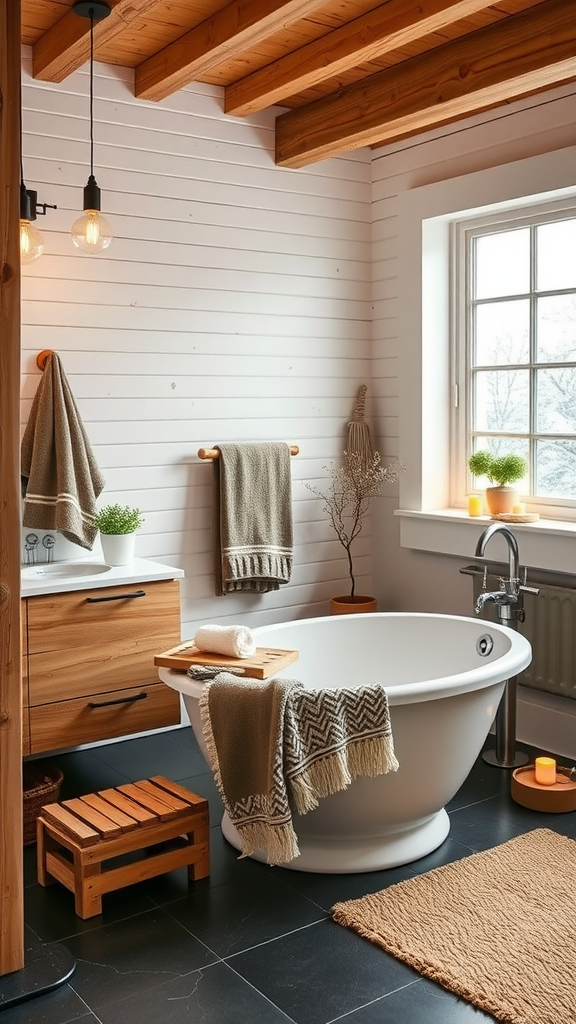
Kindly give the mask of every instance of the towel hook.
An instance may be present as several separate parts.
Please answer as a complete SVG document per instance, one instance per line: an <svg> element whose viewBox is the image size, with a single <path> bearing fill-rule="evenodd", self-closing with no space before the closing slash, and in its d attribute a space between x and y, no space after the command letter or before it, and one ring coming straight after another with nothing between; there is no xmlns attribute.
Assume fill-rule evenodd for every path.
<svg viewBox="0 0 576 1024"><path fill-rule="evenodd" d="M37 365L41 371L44 371L45 366L47 360L49 356L54 354L52 350L48 349L44 349L37 355L36 360Z"/></svg>
<svg viewBox="0 0 576 1024"><path fill-rule="evenodd" d="M197 453L199 458L203 460L215 460L219 458L220 454L219 450L214 448L200 448ZM299 447L296 445L289 445L290 454L293 456L299 454Z"/></svg>

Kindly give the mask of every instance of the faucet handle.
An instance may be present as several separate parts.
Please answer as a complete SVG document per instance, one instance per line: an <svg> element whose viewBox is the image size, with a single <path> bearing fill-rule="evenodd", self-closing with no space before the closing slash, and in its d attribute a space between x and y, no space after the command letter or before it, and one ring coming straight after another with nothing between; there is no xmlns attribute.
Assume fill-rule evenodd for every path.
<svg viewBox="0 0 576 1024"><path fill-rule="evenodd" d="M522 593L525 593L537 596L540 592L539 588L530 586L522 585L519 588Z"/></svg>

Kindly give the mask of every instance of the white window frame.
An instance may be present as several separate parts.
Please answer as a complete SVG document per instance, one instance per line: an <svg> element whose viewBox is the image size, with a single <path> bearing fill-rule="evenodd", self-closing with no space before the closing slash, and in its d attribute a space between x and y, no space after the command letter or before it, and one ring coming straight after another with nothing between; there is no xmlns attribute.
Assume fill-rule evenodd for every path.
<svg viewBox="0 0 576 1024"><path fill-rule="evenodd" d="M486 519L471 520L466 513L464 491L461 507L452 503L450 479L451 419L450 279L449 266L451 224L465 217L479 217L530 204L553 202L576 195L576 146L570 147L412 189L398 195L398 273L399 395L399 457L406 467L399 480L400 544L405 547L468 558L474 554L477 538L486 525ZM560 572L576 573L576 522L541 519L538 523L515 527L521 536L523 563Z"/></svg>
<svg viewBox="0 0 576 1024"><path fill-rule="evenodd" d="M576 196L564 196L559 201L532 204L479 217L461 219L451 224L450 281L453 318L451 330L452 369L455 399L452 404L452 418L451 481L450 504L456 507L462 506L462 496L479 488L467 468L468 458L471 452L470 437L470 405L472 401L470 363L470 326L468 300L469 286L469 272L468 261L470 238L493 232L547 223L565 219L567 214L576 217ZM527 498L529 509L553 519L576 521L576 500L543 498L522 495Z"/></svg>

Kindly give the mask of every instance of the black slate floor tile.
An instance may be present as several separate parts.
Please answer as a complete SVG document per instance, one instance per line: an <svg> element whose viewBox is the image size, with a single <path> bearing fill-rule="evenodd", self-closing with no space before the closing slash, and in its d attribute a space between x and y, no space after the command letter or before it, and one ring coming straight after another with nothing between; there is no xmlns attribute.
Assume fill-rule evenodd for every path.
<svg viewBox="0 0 576 1024"><path fill-rule="evenodd" d="M429 981L421 978L415 983L400 989L370 1004L339 1018L338 1024L493 1024L494 1018Z"/></svg>
<svg viewBox="0 0 576 1024"><path fill-rule="evenodd" d="M64 940L68 937L132 917L152 908L155 904L146 894L142 886L138 885L131 886L103 896L103 913L85 920L75 914L73 894L58 883L45 888L38 884L25 888L25 919L32 931L44 942Z"/></svg>
<svg viewBox="0 0 576 1024"><path fill-rule="evenodd" d="M230 967L223 963L218 963L205 969L198 970L144 992L135 988L132 994L115 1003L109 1003L101 1008L98 1015L101 1024L131 1024L136 1021L140 1024L208 1024L294 1024L293 1020L287 1016L252 986L243 981Z"/></svg>
<svg viewBox="0 0 576 1024"><path fill-rule="evenodd" d="M102 1008L126 998L136 991L141 994L216 961L218 957L200 941L195 938L160 908L155 909L124 921L72 937L65 943L77 962L76 970L71 982L72 989L100 1016Z"/></svg>
<svg viewBox="0 0 576 1024"><path fill-rule="evenodd" d="M358 1007L417 979L418 975L410 968L359 936L328 919L235 956L225 961L298 1024L324 1024Z"/></svg>
<svg viewBox="0 0 576 1024"><path fill-rule="evenodd" d="M287 933L323 919L326 915L319 906L263 873L257 879L247 880L243 886L231 885L214 887L167 905L166 912L223 958L256 945L260 945Z"/></svg>
<svg viewBox="0 0 576 1024"><path fill-rule="evenodd" d="M96 1016L89 1010L85 1003L71 988L69 984L65 984L54 990L41 996L33 998L2 1011L1 1016L2 1024L69 1024L98 1024Z"/></svg>

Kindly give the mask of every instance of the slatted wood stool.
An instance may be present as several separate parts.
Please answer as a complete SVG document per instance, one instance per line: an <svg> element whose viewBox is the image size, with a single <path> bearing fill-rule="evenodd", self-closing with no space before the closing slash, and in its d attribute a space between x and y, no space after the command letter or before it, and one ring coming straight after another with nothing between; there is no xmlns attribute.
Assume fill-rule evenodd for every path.
<svg viewBox="0 0 576 1024"><path fill-rule="evenodd" d="M207 801L161 775L43 807L37 820L37 865L39 882L43 887L58 881L75 894L75 914L86 919L102 912L102 895L182 866L188 866L188 878L196 880L209 876L209 810ZM136 860L103 869L105 862L136 852L142 855Z"/></svg>

